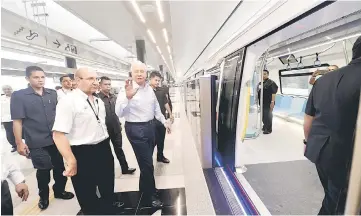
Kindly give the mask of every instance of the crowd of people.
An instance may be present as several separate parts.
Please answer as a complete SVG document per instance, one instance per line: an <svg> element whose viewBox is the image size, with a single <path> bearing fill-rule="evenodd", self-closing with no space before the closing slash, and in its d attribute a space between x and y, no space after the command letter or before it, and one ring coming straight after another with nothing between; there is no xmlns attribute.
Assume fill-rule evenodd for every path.
<svg viewBox="0 0 361 216"><path fill-rule="evenodd" d="M140 170L139 189L147 203L155 208L162 208L163 204L159 197L155 184L153 160L152 159L155 146L157 146L157 161L164 163L171 162L163 154L166 131L171 132L171 125L174 121L169 94L169 89L160 87L162 77L159 72L151 72L149 82L147 76L146 65L137 61L132 64L131 69L132 78L126 80L125 91L117 96L111 93L111 79L104 76L99 78L96 72L88 68L80 68L73 74L65 75L60 78L62 86L56 90L44 88L45 74L42 68L35 66L26 67L25 75L29 84L27 88L12 92L11 86L3 86L2 107L2 123L6 131L7 139L12 147L12 152L16 151L21 155L28 157L36 170L36 175L39 193L38 207L43 210L49 207L49 192L50 174L52 169L55 182L52 188L55 198L67 200L74 198L74 194L65 190L67 177L71 178L76 197L81 208L80 214L102 215L116 212L125 205L116 198L114 188L114 160L110 144L110 140L120 165L122 174L133 174L137 169L129 167L122 146L122 126L119 118L125 118L125 132L135 154ZM16 186L16 193L26 201L29 194L24 177L11 157L2 166L2 212L13 214L13 208L7 178ZM97 188L100 196L96 194Z"/></svg>

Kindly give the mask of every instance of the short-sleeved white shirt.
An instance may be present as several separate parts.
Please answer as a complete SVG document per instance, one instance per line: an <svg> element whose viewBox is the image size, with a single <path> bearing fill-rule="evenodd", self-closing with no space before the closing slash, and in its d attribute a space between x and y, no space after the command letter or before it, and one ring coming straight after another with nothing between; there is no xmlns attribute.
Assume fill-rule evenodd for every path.
<svg viewBox="0 0 361 216"><path fill-rule="evenodd" d="M98 98L94 97L94 103L90 102L90 105L88 102L88 96L84 92L79 89L75 89L69 94L65 97L60 100L57 105L56 112L55 122L52 130L65 133L69 141L71 146L80 145L86 145L97 144L103 141L109 137L106 126L105 121L106 113L104 104L102 100ZM97 113L99 120L99 122L96 117Z"/></svg>

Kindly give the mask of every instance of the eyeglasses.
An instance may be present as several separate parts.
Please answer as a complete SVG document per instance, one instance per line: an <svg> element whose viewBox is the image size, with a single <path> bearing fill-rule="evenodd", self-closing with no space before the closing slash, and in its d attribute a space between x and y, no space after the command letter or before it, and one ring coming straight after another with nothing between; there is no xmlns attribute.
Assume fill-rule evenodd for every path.
<svg viewBox="0 0 361 216"><path fill-rule="evenodd" d="M82 78L84 77L79 77L79 79L84 80L85 80L89 81L93 83L96 82L100 82L100 78L94 77Z"/></svg>

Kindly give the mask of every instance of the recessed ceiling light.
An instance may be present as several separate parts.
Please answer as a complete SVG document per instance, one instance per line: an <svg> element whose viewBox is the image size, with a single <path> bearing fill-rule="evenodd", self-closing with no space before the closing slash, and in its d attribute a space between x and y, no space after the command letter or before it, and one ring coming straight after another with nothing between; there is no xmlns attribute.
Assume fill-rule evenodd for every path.
<svg viewBox="0 0 361 216"><path fill-rule="evenodd" d="M131 3L134 9L142 22L145 23L146 21L140 9L135 0L132 0Z"/></svg>
<svg viewBox="0 0 361 216"><path fill-rule="evenodd" d="M156 43L155 37L154 36L150 29L147 29L147 32L154 44L155 43Z"/></svg>
<svg viewBox="0 0 361 216"><path fill-rule="evenodd" d="M163 35L166 42L167 44L169 41L166 28L163 28Z"/></svg>
<svg viewBox="0 0 361 216"><path fill-rule="evenodd" d="M160 0L156 0L156 3L159 16L161 23L165 22L164 21L164 15L162 9L162 8Z"/></svg>

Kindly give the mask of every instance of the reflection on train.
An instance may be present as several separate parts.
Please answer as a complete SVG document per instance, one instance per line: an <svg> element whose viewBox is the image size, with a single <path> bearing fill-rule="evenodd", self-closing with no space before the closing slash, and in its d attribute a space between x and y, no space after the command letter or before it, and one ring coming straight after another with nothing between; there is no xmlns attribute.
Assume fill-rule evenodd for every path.
<svg viewBox="0 0 361 216"><path fill-rule="evenodd" d="M218 93L216 115L217 149L218 155L213 155L222 161L222 167L229 168L224 170L233 170L238 178L239 183L249 185L254 189L244 188L236 184L235 188L241 187L248 192L250 202L240 199L240 203L251 208L255 205L261 213L282 214L317 214L319 210L327 188L323 189L314 165L303 156L304 150L303 140L304 136L302 127L307 101L314 84L321 77L331 71L348 65L352 58L352 48L357 38L361 36L361 5L355 2L327 2L320 7L297 18L241 48L221 58L218 64L205 71L205 75L214 74L218 76L216 84ZM274 120L273 133L267 136L262 135L262 109L257 100L258 96L263 100L263 91L257 91L263 79L263 71L269 71L269 77L279 87L275 99L275 105L273 110ZM185 82L186 92L187 114L197 112L199 108L198 84L196 78L197 74L205 70L199 70L187 77L192 81ZM194 127L194 134L199 133L199 127L188 114L189 121ZM194 100L190 104L192 96Z"/></svg>

